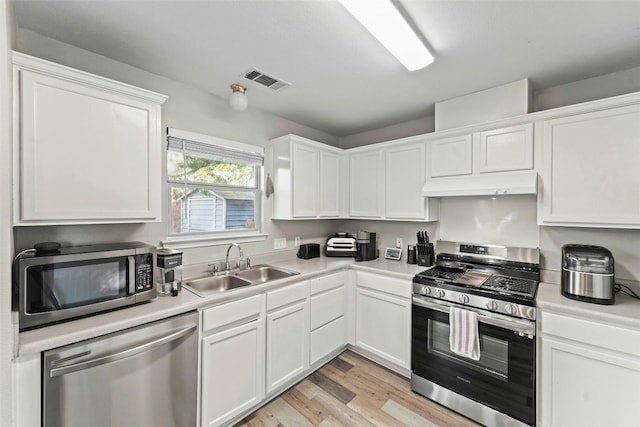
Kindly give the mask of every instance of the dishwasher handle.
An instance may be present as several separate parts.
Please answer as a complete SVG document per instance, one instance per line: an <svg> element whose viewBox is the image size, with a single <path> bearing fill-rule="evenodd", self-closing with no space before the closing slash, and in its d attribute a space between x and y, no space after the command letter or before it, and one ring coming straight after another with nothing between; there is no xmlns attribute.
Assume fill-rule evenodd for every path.
<svg viewBox="0 0 640 427"><path fill-rule="evenodd" d="M165 344L176 340L187 335L192 331L197 330L197 324L191 324L183 328L172 332L161 337L128 349L111 354L100 356L81 362L61 367L50 369L50 376L51 378L67 374L81 370L113 362L140 354L151 350Z"/></svg>

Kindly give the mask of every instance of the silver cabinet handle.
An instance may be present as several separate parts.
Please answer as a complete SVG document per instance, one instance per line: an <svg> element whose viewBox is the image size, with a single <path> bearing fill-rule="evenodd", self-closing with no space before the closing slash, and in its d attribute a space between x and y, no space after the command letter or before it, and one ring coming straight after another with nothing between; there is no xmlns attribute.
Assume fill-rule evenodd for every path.
<svg viewBox="0 0 640 427"><path fill-rule="evenodd" d="M145 343L119 352L103 356L99 356L85 361L57 368L52 368L50 371L51 378L67 374L81 370L113 362L143 353L170 342L178 339L197 329L197 324L191 324L186 327L177 331L173 331L168 334Z"/></svg>

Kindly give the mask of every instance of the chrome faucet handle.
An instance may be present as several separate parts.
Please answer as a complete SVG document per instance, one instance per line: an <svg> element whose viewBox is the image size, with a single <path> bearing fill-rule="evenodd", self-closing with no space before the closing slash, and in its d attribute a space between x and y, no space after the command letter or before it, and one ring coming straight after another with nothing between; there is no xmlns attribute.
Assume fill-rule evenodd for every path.
<svg viewBox="0 0 640 427"><path fill-rule="evenodd" d="M215 263L209 263L208 266L212 268L211 272L213 276L214 275L218 272L218 267L217 263L213 262Z"/></svg>
<svg viewBox="0 0 640 427"><path fill-rule="evenodd" d="M251 268L251 261L249 257L246 257L246 268L247 270Z"/></svg>

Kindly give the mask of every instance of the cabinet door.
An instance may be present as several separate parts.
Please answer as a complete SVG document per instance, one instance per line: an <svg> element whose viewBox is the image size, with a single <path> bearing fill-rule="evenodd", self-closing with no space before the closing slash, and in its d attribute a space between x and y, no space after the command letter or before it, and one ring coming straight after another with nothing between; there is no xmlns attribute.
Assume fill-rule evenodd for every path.
<svg viewBox="0 0 640 427"><path fill-rule="evenodd" d="M430 168L429 175L431 178L464 175L468 175L472 173L472 135L468 134L459 136L429 141L429 162Z"/></svg>
<svg viewBox="0 0 640 427"><path fill-rule="evenodd" d="M267 350L266 363L266 392L270 393L305 371L309 366L309 335L308 300L277 311L267 315L267 333L266 346Z"/></svg>
<svg viewBox="0 0 640 427"><path fill-rule="evenodd" d="M571 343L543 337L542 342L541 383L541 409L542 425L549 427L580 426L638 426L638 402L640 402L640 358L609 351L586 345Z"/></svg>
<svg viewBox="0 0 640 427"><path fill-rule="evenodd" d="M479 133L479 161L478 172L485 173L524 170L529 170L533 168L533 124L529 123L528 124L493 130Z"/></svg>
<svg viewBox="0 0 640 427"><path fill-rule="evenodd" d="M301 144L294 143L292 147L292 203L293 217L298 218L311 217L315 217L317 213L317 209L316 200L318 188L318 149Z"/></svg>
<svg viewBox="0 0 640 427"><path fill-rule="evenodd" d="M388 149L385 153L386 160L385 201L386 218L403 219L424 219L426 199L422 196L422 189L425 179L426 153L426 143L421 143L404 146L400 146Z"/></svg>
<svg viewBox="0 0 640 427"><path fill-rule="evenodd" d="M382 293L361 288L357 288L356 293L356 346L357 346L389 361L402 368L410 369L410 343L411 305L410 300L395 297Z"/></svg>
<svg viewBox="0 0 640 427"><path fill-rule="evenodd" d="M381 217L381 204L383 192L383 183L384 177L383 175L382 150L376 150L374 151L356 154L351 155L349 164L350 176L350 216L357 217L365 217L376 218Z"/></svg>
<svg viewBox="0 0 640 427"><path fill-rule="evenodd" d="M160 220L161 156L160 103L154 104L119 91L116 82L106 83L94 76L82 74L77 78L67 79L26 70L19 70L18 114L20 118L19 161L20 196L16 217L20 224L40 223L61 224L113 222L139 222Z"/></svg>
<svg viewBox="0 0 640 427"><path fill-rule="evenodd" d="M346 344L346 321L344 316L342 316L322 326L311 332L310 339L310 363L312 365L324 358L333 352L345 346Z"/></svg>
<svg viewBox="0 0 640 427"><path fill-rule="evenodd" d="M202 367L201 426L219 426L260 402L264 396L264 318L207 337L202 340Z"/></svg>
<svg viewBox="0 0 640 427"><path fill-rule="evenodd" d="M341 197L340 184L340 157L338 154L320 150L319 153L319 181L318 206L319 204L318 216L323 217L338 217L340 214L340 201Z"/></svg>
<svg viewBox="0 0 640 427"><path fill-rule="evenodd" d="M543 193L541 215L543 225L576 225L602 227L640 228L640 148L640 104L544 121L543 127L544 153Z"/></svg>

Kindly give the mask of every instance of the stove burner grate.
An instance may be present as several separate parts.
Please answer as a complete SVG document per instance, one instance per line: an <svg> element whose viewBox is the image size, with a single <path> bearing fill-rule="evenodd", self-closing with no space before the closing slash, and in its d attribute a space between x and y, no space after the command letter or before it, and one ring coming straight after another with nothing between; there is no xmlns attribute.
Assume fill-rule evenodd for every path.
<svg viewBox="0 0 640 427"><path fill-rule="evenodd" d="M527 295L531 295L536 287L536 281L511 277L498 275L494 275L484 283L482 287Z"/></svg>

